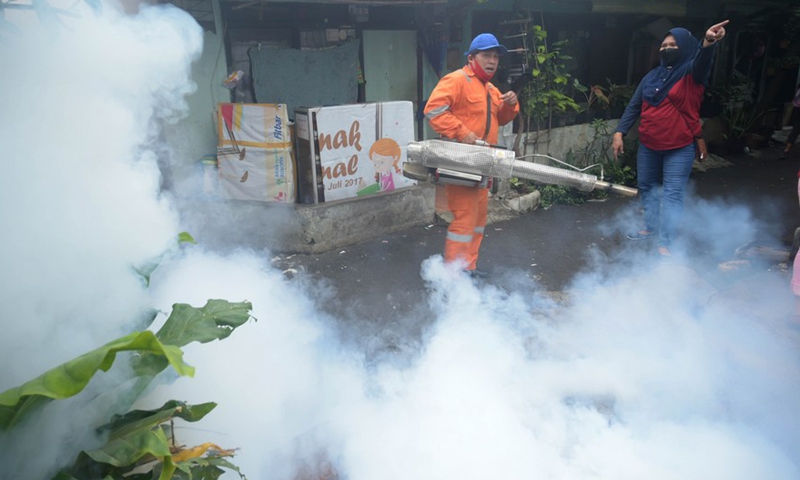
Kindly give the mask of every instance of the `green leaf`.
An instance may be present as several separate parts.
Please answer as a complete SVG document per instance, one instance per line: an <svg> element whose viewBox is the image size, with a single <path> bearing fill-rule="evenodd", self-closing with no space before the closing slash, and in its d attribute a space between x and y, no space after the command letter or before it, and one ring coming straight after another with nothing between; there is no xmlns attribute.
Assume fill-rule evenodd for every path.
<svg viewBox="0 0 800 480"><path fill-rule="evenodd" d="M96 462L108 464L117 467L125 467L133 464L144 456L149 454L163 461L166 458L171 457L169 442L161 427L154 429L142 429L130 432L120 437L112 439L101 448L84 452Z"/></svg>
<svg viewBox="0 0 800 480"><path fill-rule="evenodd" d="M176 472L176 467L172 461L171 456L164 458L161 473L158 480L171 480L173 477L175 470Z"/></svg>
<svg viewBox="0 0 800 480"><path fill-rule="evenodd" d="M160 264L163 259L164 255L161 255L148 261L141 265L132 267L135 273L141 276L144 281L144 286L149 287L150 282L150 278L153 272Z"/></svg>
<svg viewBox="0 0 800 480"><path fill-rule="evenodd" d="M179 243L185 243L198 244L195 240L192 236L192 235L187 232L184 231L179 233L178 238Z"/></svg>
<svg viewBox="0 0 800 480"><path fill-rule="evenodd" d="M147 455L162 461L160 479L180 478L195 479L216 479L225 472L219 466L236 471L243 478L237 467L226 460L224 456L229 456L230 452L223 453L209 450L205 457L198 456L176 463L168 440L172 435L168 433L172 426L166 423L176 417L192 422L198 422L217 405L212 402L196 405L191 405L171 399L158 409L133 411L124 415L116 416L102 429L111 431L108 443L100 449L84 452L95 462L108 464L117 467L131 467ZM154 471L158 471L159 467L155 466Z"/></svg>
<svg viewBox="0 0 800 480"><path fill-rule="evenodd" d="M181 375L193 376L195 369L182 361L183 352L176 346L163 344L152 331L134 332L61 365L22 385L8 390L0 394L0 430L6 430L17 424L22 418L41 405L53 399L63 399L73 396L82 391L98 370L107 371L112 365L119 351L139 351L161 357Z"/></svg>
<svg viewBox="0 0 800 480"><path fill-rule="evenodd" d="M177 464L177 468L181 471L186 472L191 472L189 476L184 476L178 475L178 478L190 478L193 480L217 480L224 472L223 468L234 471L239 474L241 479L247 478L243 475L238 467L222 457L214 456L202 458L195 458L185 462L181 462Z"/></svg>
<svg viewBox="0 0 800 480"><path fill-rule="evenodd" d="M208 300L205 306L199 309L186 304L175 304L171 313L165 323L156 335L163 343L182 347L194 341L204 343L225 338L231 334L234 329L248 321L251 317L249 313L252 307L249 302L234 303L223 300ZM166 368L168 364L164 358L154 355L145 354L133 360L133 369L139 377L153 377Z"/></svg>
<svg viewBox="0 0 800 480"><path fill-rule="evenodd" d="M203 418L218 405L214 402L192 405L180 401L170 400L158 409L148 410L134 410L122 415L115 415L108 424L101 427L101 431L110 431L110 438L121 437L136 430L145 429L151 429L173 418L177 417L189 422L197 422Z"/></svg>
<svg viewBox="0 0 800 480"><path fill-rule="evenodd" d="M247 322L251 317L250 313L252 306L250 302L244 302L234 303L223 300L212 300L207 301L206 305L201 308L196 308L186 304L175 304L169 317L164 325L156 334L163 343L182 347L194 341L205 343L226 338L238 327Z"/></svg>
<svg viewBox="0 0 800 480"><path fill-rule="evenodd" d="M167 253L162 253L162 254L149 260L141 265L133 267L133 270L143 278L146 287L149 287L150 279L153 272L161 263ZM178 244L185 243L198 244L188 232L180 232L178 236Z"/></svg>

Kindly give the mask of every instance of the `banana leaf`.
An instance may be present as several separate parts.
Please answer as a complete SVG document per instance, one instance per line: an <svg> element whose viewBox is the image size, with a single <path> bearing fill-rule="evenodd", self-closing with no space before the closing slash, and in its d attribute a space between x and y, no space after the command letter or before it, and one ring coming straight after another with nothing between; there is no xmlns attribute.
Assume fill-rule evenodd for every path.
<svg viewBox="0 0 800 480"><path fill-rule="evenodd" d="M186 304L174 304L173 309L168 319L155 335L162 343L182 347L194 341L205 343L226 338L238 327L245 323L251 318L250 311L253 305L248 302L241 302L237 303L211 299L201 308L196 308ZM144 354L133 360L133 368L137 376L145 378L152 378L167 367L167 360L160 355Z"/></svg>
<svg viewBox="0 0 800 480"><path fill-rule="evenodd" d="M178 374L192 376L195 370L182 360L183 353L178 346L163 344L152 331L134 332L61 365L22 385L0 393L0 430L7 430L14 426L27 414L43 404L55 399L62 399L70 397L82 391L98 370L107 371L112 365L118 352L127 351L134 351L150 353L164 359L165 363L172 365Z"/></svg>
<svg viewBox="0 0 800 480"><path fill-rule="evenodd" d="M182 347L193 341L205 343L226 338L237 328L252 318L249 312L252 308L251 303L247 302L234 303L223 300L210 299L203 308L196 308L186 304L175 304L168 320L156 335L163 343Z"/></svg>
<svg viewBox="0 0 800 480"><path fill-rule="evenodd" d="M195 422L200 420L218 405L214 402L192 405L171 399L161 407L153 410L134 410L122 415L115 415L108 424L100 427L100 431L108 431L112 439L143 428L152 428L173 418L177 417L189 422Z"/></svg>
<svg viewBox="0 0 800 480"><path fill-rule="evenodd" d="M63 364L20 386L8 390L0 394L0 430L8 430L18 423L24 416L51 400L68 398L82 391L98 370L107 371L113 363L119 351L136 351L142 354L132 360L134 371L143 381L138 384L136 394L140 393L154 376L171 364L179 375L193 376L195 370L182 360L183 352L178 348L194 341L203 343L228 337L233 330L251 318L249 312L253 306L248 302L233 303L223 300L209 300L203 308L196 308L186 304L175 304L169 317L157 334L150 331L136 332L116 340Z"/></svg>
<svg viewBox="0 0 800 480"><path fill-rule="evenodd" d="M234 450L226 450L211 443L207 443L191 448L175 447L171 432L171 420L177 417L189 422L198 422L217 405L212 402L194 405L172 400L156 410L136 410L115 417L100 430L109 432L109 441L101 448L83 452L94 462L109 465L112 478L132 477L136 475L150 476L155 473L160 473L159 478L218 479L224 472L223 468L234 470L243 478L238 468L224 458L233 456ZM85 472L93 469L91 464L84 464L76 474L86 476ZM102 467L93 471L101 471Z"/></svg>

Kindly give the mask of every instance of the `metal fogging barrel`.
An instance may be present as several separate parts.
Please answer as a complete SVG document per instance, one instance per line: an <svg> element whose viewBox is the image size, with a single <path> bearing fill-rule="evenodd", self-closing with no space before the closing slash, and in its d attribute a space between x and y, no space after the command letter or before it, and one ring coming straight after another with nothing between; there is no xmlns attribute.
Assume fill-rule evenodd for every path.
<svg viewBox="0 0 800 480"><path fill-rule="evenodd" d="M589 192L595 189L606 190L625 196L637 196L637 189L600 180L597 176L521 160L517 160L513 151L485 146L465 144L442 140L424 140L417 142L410 142L407 148L408 162L420 164L426 167L489 177L507 179L514 176L542 183L572 187L585 192Z"/></svg>

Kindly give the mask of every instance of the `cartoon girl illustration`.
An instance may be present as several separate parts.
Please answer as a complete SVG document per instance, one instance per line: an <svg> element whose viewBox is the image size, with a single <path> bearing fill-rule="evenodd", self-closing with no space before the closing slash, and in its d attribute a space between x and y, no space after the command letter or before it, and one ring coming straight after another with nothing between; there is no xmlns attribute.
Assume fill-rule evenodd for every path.
<svg viewBox="0 0 800 480"><path fill-rule="evenodd" d="M374 164L375 172L375 181L380 185L380 191L391 191L395 188L392 170L393 167L395 173L401 173L399 164L402 154L400 146L392 138L382 138L374 142L369 151L369 157Z"/></svg>

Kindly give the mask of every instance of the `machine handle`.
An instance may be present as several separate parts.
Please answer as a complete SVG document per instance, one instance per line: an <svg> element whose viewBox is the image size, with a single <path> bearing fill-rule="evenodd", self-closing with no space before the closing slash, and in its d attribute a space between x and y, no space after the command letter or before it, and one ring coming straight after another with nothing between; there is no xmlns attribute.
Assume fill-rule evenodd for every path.
<svg viewBox="0 0 800 480"><path fill-rule="evenodd" d="M475 145L496 148L506 150L508 149L504 146L491 144L483 140L479 139L475 141Z"/></svg>

